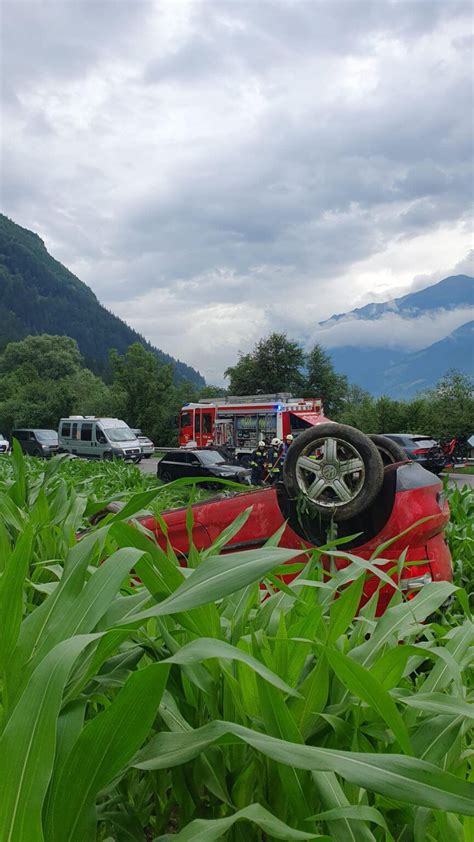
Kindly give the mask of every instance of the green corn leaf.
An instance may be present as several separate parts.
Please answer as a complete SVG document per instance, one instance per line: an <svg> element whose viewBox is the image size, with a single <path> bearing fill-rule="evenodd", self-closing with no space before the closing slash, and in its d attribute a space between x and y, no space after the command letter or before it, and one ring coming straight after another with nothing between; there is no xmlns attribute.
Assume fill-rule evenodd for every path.
<svg viewBox="0 0 474 842"><path fill-rule="evenodd" d="M323 653L313 668L298 688L300 694L303 698L290 700L289 706L304 740L311 736L320 713L326 706L329 690L329 672L326 658Z"/></svg>
<svg viewBox="0 0 474 842"><path fill-rule="evenodd" d="M346 796L334 772L321 772L312 772L312 777L317 789L322 805L328 813L345 808L351 808L352 806ZM375 838L364 820L354 821L348 815L341 815L337 817L332 817L324 819L330 823L331 838L332 842L375 842ZM322 821L322 815L314 817L318 821Z"/></svg>
<svg viewBox="0 0 474 842"><path fill-rule="evenodd" d="M153 738L137 757L133 765L143 769L162 769L187 762L197 756L215 742L231 743L236 739L246 743L276 762L311 771L332 771L349 781L365 789L372 790L398 802L404 802L467 815L474 815L474 785L467 783L429 763L410 757L393 754L378 754L350 752L297 744L262 734L234 723L215 721L189 734L182 735L162 733Z"/></svg>
<svg viewBox="0 0 474 842"><path fill-rule="evenodd" d="M440 693L417 693L410 695L401 691L394 690L392 693L398 701L411 707L422 711L440 714L451 714L456 717L461 716L467 719L474 719L474 705L462 699Z"/></svg>
<svg viewBox="0 0 474 842"><path fill-rule="evenodd" d="M52 772L55 752L57 722L64 685L75 660L84 648L97 639L98 635L82 635L62 642L49 652L33 673L24 691L12 712L0 739L0 827L2 831L2 842L25 842L29 840L43 842L41 815L44 800Z"/></svg>
<svg viewBox="0 0 474 842"><path fill-rule="evenodd" d="M60 641L68 637L93 631L114 598L124 578L136 564L143 553L133 548L123 548L112 555L95 571L71 605L69 599L62 601L61 596L66 591L61 591L62 581L49 599L54 599L59 590L60 594L54 605L54 610L49 613L47 621L41 629L41 639L37 639L34 653L30 657L28 664L23 670L23 683L42 657Z"/></svg>
<svg viewBox="0 0 474 842"><path fill-rule="evenodd" d="M343 634L345 633L356 615L361 599L364 582L364 578L360 576L355 581L344 589L341 594L332 604L330 610L328 637L328 642L333 643Z"/></svg>
<svg viewBox="0 0 474 842"><path fill-rule="evenodd" d="M248 507L238 515L234 521L222 531L209 548L202 552L202 558L204 559L213 555L218 555L225 545L229 543L240 531L247 521L252 511L252 507Z"/></svg>
<svg viewBox="0 0 474 842"><path fill-rule="evenodd" d="M380 811L374 808L361 805L354 806L350 805L327 810L312 817L311 820L331 822L335 820L346 819L350 819L356 821L372 822L384 829L389 839L393 838L389 832L386 822Z"/></svg>
<svg viewBox="0 0 474 842"><path fill-rule="evenodd" d="M185 645L174 654L163 661L165 663L185 665L194 663L212 658L217 658L227 660L235 660L246 664L266 681L286 694L297 697L298 693L275 673L258 660L244 651L223 641L212 639L201 638Z"/></svg>
<svg viewBox="0 0 474 842"><path fill-rule="evenodd" d="M446 645L445 649L458 665L474 640L474 625L470 620L466 620L460 627L456 629L453 635ZM426 679L423 686L423 692L431 692L443 689L448 685L451 679L449 664L439 662L433 669Z"/></svg>
<svg viewBox="0 0 474 842"><path fill-rule="evenodd" d="M134 622L157 616L171 615L190 610L221 598L259 579L279 564L294 557L294 550L286 550L278 548L262 548L258 552L248 551L221 556L209 557L196 569L172 595L157 605L133 616Z"/></svg>
<svg viewBox="0 0 474 842"><path fill-rule="evenodd" d="M153 664L131 674L125 685L109 707L86 724L63 765L60 778L53 781L48 813L45 822L46 839L51 842L96 842L96 815L95 804L97 793L125 768L144 740L155 718L168 675L168 668L160 664Z"/></svg>
<svg viewBox="0 0 474 842"><path fill-rule="evenodd" d="M412 737L412 743L417 756L424 760L434 763L441 763L446 757L456 738L462 730L465 721L463 716L455 717L451 715L439 715L435 716L431 716L423 721Z"/></svg>
<svg viewBox="0 0 474 842"><path fill-rule="evenodd" d="M219 819L196 819L176 834L160 836L153 842L216 842L223 839L224 835L239 821L247 821L259 827L272 838L290 841L318 839L322 842L329 842L329 837L320 835L308 833L292 828L287 824L279 819L259 804L255 803L248 806L228 817Z"/></svg>
<svg viewBox="0 0 474 842"><path fill-rule="evenodd" d="M415 626L423 621L433 612L439 608L456 589L454 585L448 582L434 582L424 586L413 600L389 608L380 619L369 641L352 651L352 657L365 665L373 663L381 649L392 641L401 639Z"/></svg>
<svg viewBox="0 0 474 842"><path fill-rule="evenodd" d="M412 749L407 728L392 698L379 681L367 670L351 658L336 650L326 649L327 657L330 665L339 680L352 694L361 699L380 715L392 731L402 749L408 754L412 754Z"/></svg>
<svg viewBox="0 0 474 842"><path fill-rule="evenodd" d="M293 744L302 743L303 740L293 717L280 694L257 678L261 715L268 733L280 738L285 739ZM303 822L311 811L308 802L309 794L305 772L294 767L289 757L284 765L278 764L277 770L282 783L291 813L299 822Z"/></svg>
<svg viewBox="0 0 474 842"><path fill-rule="evenodd" d="M32 557L33 533L31 526L27 526L20 536L13 551L7 556L5 568L0 580L0 673L3 673L6 664L17 641L20 629L23 612L23 591L24 583Z"/></svg>

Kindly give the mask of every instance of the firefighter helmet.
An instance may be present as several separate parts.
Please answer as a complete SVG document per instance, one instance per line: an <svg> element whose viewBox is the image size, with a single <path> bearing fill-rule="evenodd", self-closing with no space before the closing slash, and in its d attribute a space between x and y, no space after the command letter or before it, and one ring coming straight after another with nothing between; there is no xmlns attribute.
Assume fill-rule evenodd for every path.
<svg viewBox="0 0 474 842"><path fill-rule="evenodd" d="M261 447L265 447L265 442L262 440L261 439L258 443L258 447L263 448Z"/></svg>
<svg viewBox="0 0 474 842"><path fill-rule="evenodd" d="M273 446L277 446L280 444L280 440L276 437L274 437L271 442L272 447Z"/></svg>
<svg viewBox="0 0 474 842"><path fill-rule="evenodd" d="M286 440L292 442L294 440L294 436L290 433L291 434L287 434L285 438Z"/></svg>

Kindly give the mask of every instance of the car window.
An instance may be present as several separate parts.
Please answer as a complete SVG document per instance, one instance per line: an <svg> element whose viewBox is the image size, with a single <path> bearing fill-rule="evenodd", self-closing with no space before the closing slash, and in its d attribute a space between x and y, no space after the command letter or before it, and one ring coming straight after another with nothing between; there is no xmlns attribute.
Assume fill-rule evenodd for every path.
<svg viewBox="0 0 474 842"><path fill-rule="evenodd" d="M36 433L36 438L39 442L44 443L58 443L58 435L56 431L50 430L37 430ZM32 435L34 439L34 434L32 434Z"/></svg>
<svg viewBox="0 0 474 842"><path fill-rule="evenodd" d="M196 455L192 454L188 454L188 457L187 462L192 465L200 465L201 463L199 459Z"/></svg>
<svg viewBox="0 0 474 842"><path fill-rule="evenodd" d="M182 428L191 426L191 414L190 412L186 412L181 414L180 421L180 425Z"/></svg>
<svg viewBox="0 0 474 842"><path fill-rule="evenodd" d="M16 431L12 431L12 437L16 438L19 442L25 440L25 435L24 431L20 430Z"/></svg>
<svg viewBox="0 0 474 842"><path fill-rule="evenodd" d="M418 436L413 438L413 442L424 447L430 448L431 447L437 447L438 443L433 439L428 437Z"/></svg>
<svg viewBox="0 0 474 842"><path fill-rule="evenodd" d="M125 441L129 441L135 437L134 435L128 427L116 427L112 428L105 428L105 432L110 441L117 442Z"/></svg>
<svg viewBox="0 0 474 842"><path fill-rule="evenodd" d="M71 425L68 421L68 423L63 423L61 429L61 435L65 437L70 437L71 433Z"/></svg>
<svg viewBox="0 0 474 842"><path fill-rule="evenodd" d="M185 463L187 460L187 453L169 452L171 453L167 453L162 461L172 462L177 463Z"/></svg>
<svg viewBox="0 0 474 842"><path fill-rule="evenodd" d="M90 423L83 423L81 429L81 440L84 441L90 442L92 439L92 424Z"/></svg>
<svg viewBox="0 0 474 842"><path fill-rule="evenodd" d="M202 432L205 434L210 434L212 431L212 413L203 413L202 418Z"/></svg>
<svg viewBox="0 0 474 842"><path fill-rule="evenodd" d="M200 428L201 416L196 410L195 417L195 432L198 433L200 432Z"/></svg>
<svg viewBox="0 0 474 842"><path fill-rule="evenodd" d="M225 460L219 452L210 450L208 451L202 451L200 454L200 461L205 465L213 465L224 464Z"/></svg>

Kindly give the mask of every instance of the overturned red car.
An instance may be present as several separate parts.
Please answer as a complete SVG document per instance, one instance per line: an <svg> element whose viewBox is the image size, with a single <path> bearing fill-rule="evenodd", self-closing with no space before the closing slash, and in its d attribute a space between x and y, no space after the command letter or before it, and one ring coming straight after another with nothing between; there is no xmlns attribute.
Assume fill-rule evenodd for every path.
<svg viewBox="0 0 474 842"><path fill-rule="evenodd" d="M279 546L295 549L295 560L302 560L301 551L326 545L328 536L347 539L341 549L368 560L380 545L388 543L382 554L384 561L380 568L389 574L409 598L430 581L452 580L452 563L444 532L449 516L449 508L439 479L416 463L407 461L404 453L398 445L382 436L368 436L351 427L325 421L299 435L288 450L284 465L282 482L269 488L219 495L193 506L192 542L199 549L208 548L225 528L250 506L251 514L238 534L231 539L222 552L230 552L261 547L286 522ZM183 564L190 548L186 520L187 507L162 512L168 531L166 539L155 517L140 517L141 524L154 533L159 544L165 547L168 539ZM379 586L377 614L383 614L395 590L374 576L367 578L364 588L364 604ZM404 560L400 581L397 581L397 563L404 552ZM348 559L340 558L335 561L339 569L349 564ZM284 580L291 581L294 572Z"/></svg>

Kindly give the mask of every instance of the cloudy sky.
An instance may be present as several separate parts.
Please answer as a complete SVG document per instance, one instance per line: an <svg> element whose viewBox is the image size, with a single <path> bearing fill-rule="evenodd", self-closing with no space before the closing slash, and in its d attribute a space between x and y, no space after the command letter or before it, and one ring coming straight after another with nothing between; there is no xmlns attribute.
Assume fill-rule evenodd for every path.
<svg viewBox="0 0 474 842"><path fill-rule="evenodd" d="M50 252L90 285L101 301L164 350L199 368L210 382L221 382L223 369L272 329L287 331L294 339L312 334L318 320L431 283L454 271L470 271L467 256L472 244L472 5L462 0L116 0L1 0L3 81L2 195L4 213L42 236Z"/></svg>

